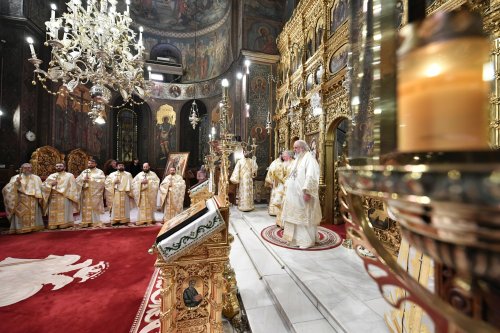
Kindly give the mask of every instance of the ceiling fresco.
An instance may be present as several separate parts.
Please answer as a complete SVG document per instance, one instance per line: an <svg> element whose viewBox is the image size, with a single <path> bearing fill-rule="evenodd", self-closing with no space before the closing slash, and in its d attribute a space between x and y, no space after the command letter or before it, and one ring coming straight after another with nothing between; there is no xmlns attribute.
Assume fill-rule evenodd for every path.
<svg viewBox="0 0 500 333"><path fill-rule="evenodd" d="M180 38L187 37L191 37L195 29L200 34L206 33L211 31L211 27L222 21L231 8L229 0L133 0L130 9L132 17L136 24L144 26L145 30L153 34Z"/></svg>

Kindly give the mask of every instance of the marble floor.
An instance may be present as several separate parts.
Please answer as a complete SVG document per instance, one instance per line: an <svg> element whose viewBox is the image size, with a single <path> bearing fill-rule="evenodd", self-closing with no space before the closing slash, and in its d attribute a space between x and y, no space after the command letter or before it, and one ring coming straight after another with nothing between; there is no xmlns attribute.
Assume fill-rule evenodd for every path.
<svg viewBox="0 0 500 333"><path fill-rule="evenodd" d="M320 333L327 332L347 332L351 333L366 332L389 332L384 320L384 314L390 312L391 308L383 299L376 285L365 271L361 260L353 251L340 246L333 249L321 251L298 251L275 246L263 240L260 235L261 230L274 223L274 217L268 216L266 205L258 205L253 212L239 212L235 207L231 208L230 231L235 237L230 254L232 267L235 271L238 286L253 333L310 332Z"/></svg>

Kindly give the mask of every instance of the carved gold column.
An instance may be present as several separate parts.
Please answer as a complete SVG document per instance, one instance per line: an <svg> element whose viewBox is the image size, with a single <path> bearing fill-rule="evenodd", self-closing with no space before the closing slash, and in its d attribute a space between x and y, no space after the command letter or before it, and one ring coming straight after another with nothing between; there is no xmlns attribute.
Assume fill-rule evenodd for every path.
<svg viewBox="0 0 500 333"><path fill-rule="evenodd" d="M174 312L176 305L176 297L175 292L176 288L175 279L175 271L172 266L166 264L159 255L155 266L160 269L159 273L162 280L161 288L160 292L161 298L161 310L160 315L161 329L161 333L169 333L175 331L176 327L175 328Z"/></svg>
<svg viewBox="0 0 500 333"><path fill-rule="evenodd" d="M494 68L495 78L491 99L490 118L490 144L495 149L500 149L500 0L492 0L490 4L489 8L481 8L483 13L485 30L486 30L490 33L492 40L492 51L491 55Z"/></svg>
<svg viewBox="0 0 500 333"><path fill-rule="evenodd" d="M224 277L223 279L224 263L222 262L212 263L211 268L212 273L211 278L211 282L212 296L210 300L212 305L210 315L211 328L210 333L223 333L222 324L223 295L224 293ZM221 251L221 249L209 249L209 257L215 252L215 256L217 256L217 252Z"/></svg>

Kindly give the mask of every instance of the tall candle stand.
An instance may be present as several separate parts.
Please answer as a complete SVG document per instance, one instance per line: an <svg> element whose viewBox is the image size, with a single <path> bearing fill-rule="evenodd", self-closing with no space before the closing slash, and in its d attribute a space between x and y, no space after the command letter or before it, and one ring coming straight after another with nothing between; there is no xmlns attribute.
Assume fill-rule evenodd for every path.
<svg viewBox="0 0 500 333"><path fill-rule="evenodd" d="M355 125L351 127L351 154L349 164L339 170L342 215L347 224L347 232L368 273L377 284L386 301L396 308L401 308L406 301L420 306L434 322L434 332L498 332L500 324L500 170L497 151L468 151L442 152L399 152L389 144L396 142L397 112L395 82L389 78L391 61L384 62L396 53L388 52L388 47L393 41L395 26L392 21L397 16L392 12L395 2L375 0L366 2L359 0L352 3L365 5L352 11L353 29L360 43L373 38L363 46L352 42L357 61L353 67L359 72L352 77L351 94ZM367 198L385 201L391 216L397 220L402 234L411 246L432 258L435 264L452 270L451 276L457 293L451 296L440 293L439 279L435 290L431 290L417 281L382 244L376 235L364 203ZM391 299L382 292L388 287L402 288L405 292ZM361 12L372 15L356 28L355 20L360 20ZM373 257L363 256L361 252L363 248L371 252Z"/></svg>

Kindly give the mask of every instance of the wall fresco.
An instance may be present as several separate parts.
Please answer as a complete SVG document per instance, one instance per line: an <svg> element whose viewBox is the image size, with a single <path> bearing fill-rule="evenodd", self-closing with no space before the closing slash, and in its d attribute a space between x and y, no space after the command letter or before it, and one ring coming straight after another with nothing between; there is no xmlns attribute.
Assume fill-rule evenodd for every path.
<svg viewBox="0 0 500 333"><path fill-rule="evenodd" d="M262 22L252 22L249 26L245 35L246 39L245 47L246 49L269 54L277 54L276 39L279 29L278 25Z"/></svg>
<svg viewBox="0 0 500 333"><path fill-rule="evenodd" d="M251 16L264 18L277 21L282 21L284 17L285 13L285 5L284 1L280 0L246 0L244 4L244 16Z"/></svg>

